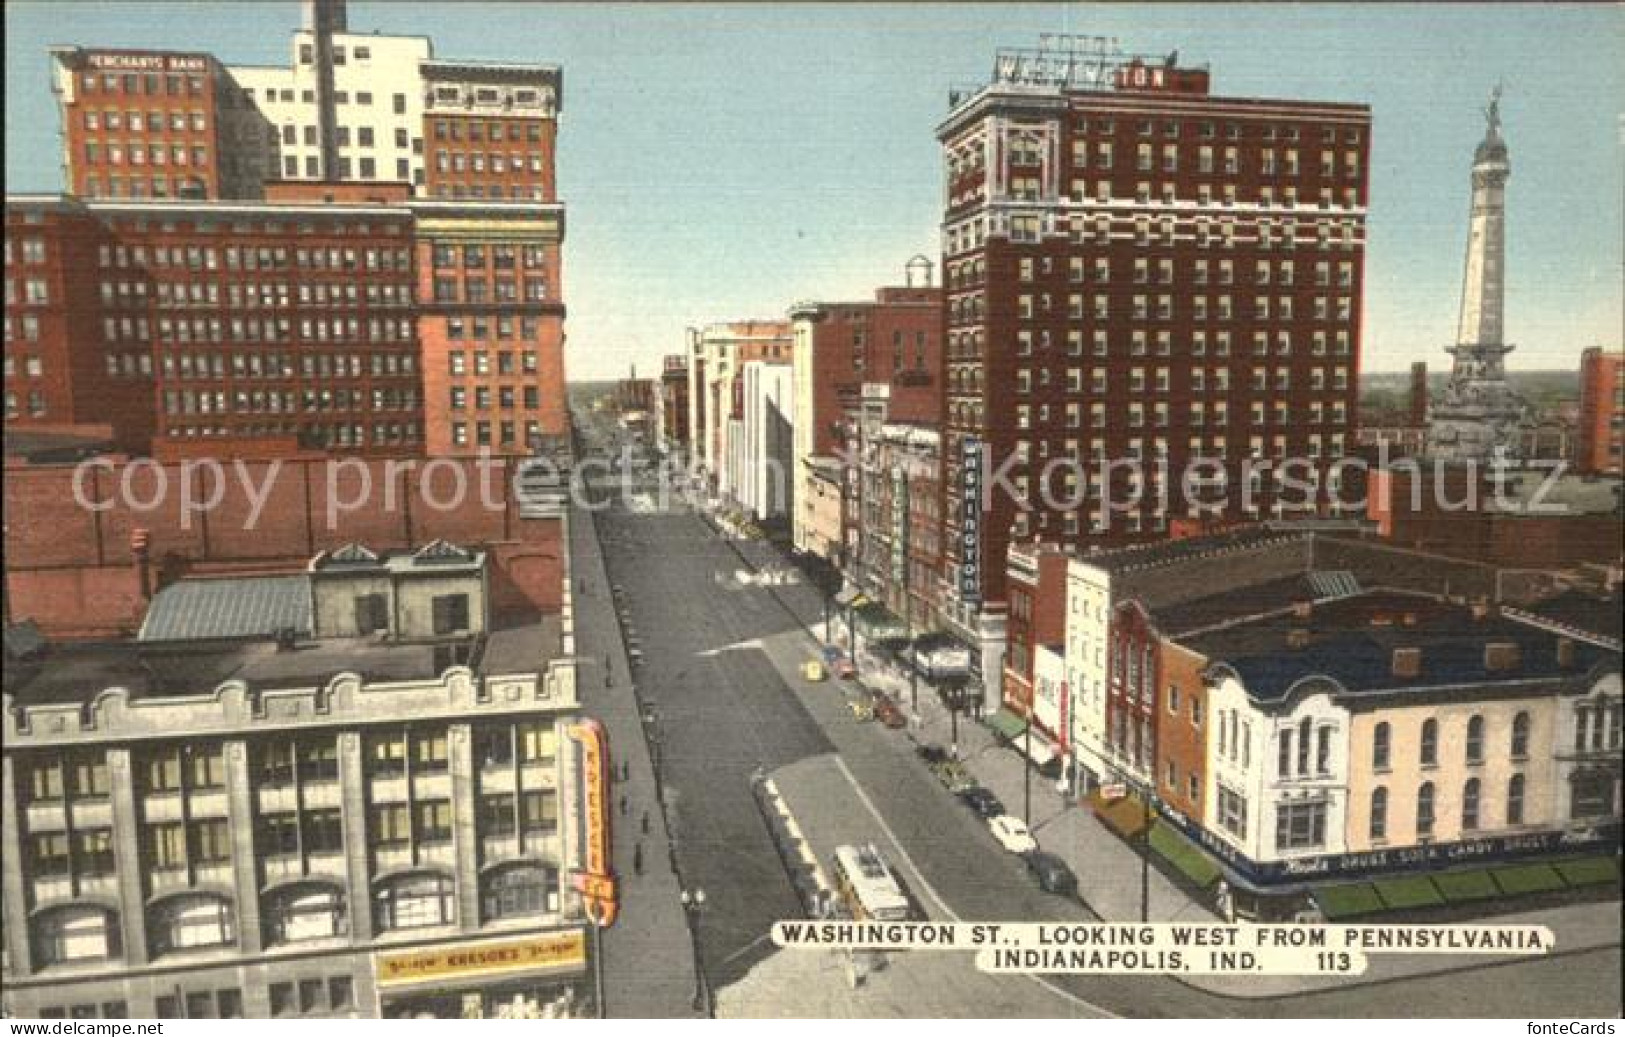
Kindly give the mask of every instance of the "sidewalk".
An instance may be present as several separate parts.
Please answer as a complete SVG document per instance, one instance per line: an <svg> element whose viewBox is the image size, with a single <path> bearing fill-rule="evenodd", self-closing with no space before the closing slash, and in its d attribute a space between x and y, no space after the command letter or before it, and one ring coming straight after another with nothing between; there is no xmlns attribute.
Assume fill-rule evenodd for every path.
<svg viewBox="0 0 1625 1037"><path fill-rule="evenodd" d="M1024 783L1030 772L1031 828L1043 849L1064 859L1078 877L1080 900L1104 920L1138 920L1141 916L1141 855L1096 818L1090 809L1058 791L1052 781L1037 774L1018 751L1003 744L981 723L961 716L958 727L960 756L973 778L996 794L1011 815L1022 816ZM1516 959L1497 956L1369 953L1367 973L1355 980L1326 976L1187 976L1180 981L1212 993L1235 998L1273 998L1483 967ZM1545 925L1555 933L1558 954L1619 945L1618 902L1577 904L1485 918L1487 924ZM1154 866L1148 870L1149 920L1156 922L1212 923L1222 920ZM908 738L921 744L951 745L950 720L935 691L921 681L918 697L920 720L908 728ZM860 666L861 682L891 695L906 711L909 707L909 681L877 659L865 656Z"/></svg>
<svg viewBox="0 0 1625 1037"><path fill-rule="evenodd" d="M680 902L666 819L658 801L652 768L595 525L591 515L574 507L569 516L571 573L580 693L585 713L603 722L608 732L614 781L611 787L613 861L621 887L621 916L603 937L607 1014L611 1018L693 1018L694 966L692 944ZM631 862L641 841L645 867L638 876ZM650 820L650 835L642 835L640 821L646 810ZM623 762L630 766L629 781L619 781L619 769ZM605 683L605 660L610 663L611 685ZM623 795L628 806L623 816L618 807Z"/></svg>

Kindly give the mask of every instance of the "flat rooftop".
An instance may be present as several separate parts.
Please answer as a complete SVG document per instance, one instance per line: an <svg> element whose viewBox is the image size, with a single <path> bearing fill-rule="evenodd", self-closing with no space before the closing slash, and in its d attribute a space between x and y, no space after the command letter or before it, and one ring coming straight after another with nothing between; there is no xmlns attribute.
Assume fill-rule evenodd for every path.
<svg viewBox="0 0 1625 1037"><path fill-rule="evenodd" d="M133 698L180 697L211 694L222 682L236 679L263 690L317 686L344 672L358 673L368 683L434 679L442 672L437 647L465 646L476 673L507 674L541 671L562 653L562 623L557 613L497 628L482 636L438 642L381 642L366 638L305 640L286 650L267 640L195 644L144 644L133 641L50 645L37 659L6 661L2 688L21 706L89 702L108 688L124 687Z"/></svg>
<svg viewBox="0 0 1625 1037"><path fill-rule="evenodd" d="M1559 661L1560 634L1493 612L1479 617L1472 608L1420 595L1375 591L1315 604L1306 619L1288 613L1259 618L1181 639L1186 647L1234 669L1255 702L1282 701L1296 684L1310 677L1329 677L1350 694L1572 678L1580 677L1599 664L1619 669L1621 653L1581 641L1572 642L1572 661ZM1416 676L1395 676L1393 661L1397 649L1419 649L1421 666ZM1493 644L1515 645L1515 657L1508 666L1492 669L1488 666L1487 647Z"/></svg>

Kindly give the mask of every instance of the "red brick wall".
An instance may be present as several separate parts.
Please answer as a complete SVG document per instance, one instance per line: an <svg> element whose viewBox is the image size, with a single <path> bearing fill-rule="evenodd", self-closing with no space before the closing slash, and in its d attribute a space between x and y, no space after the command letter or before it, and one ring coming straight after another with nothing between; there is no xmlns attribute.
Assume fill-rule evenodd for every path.
<svg viewBox="0 0 1625 1037"><path fill-rule="evenodd" d="M560 608L562 589L562 524L551 520L519 520L503 462L489 468L489 509L480 501L480 470L474 461L356 461L329 464L324 461L255 462L227 468L220 505L182 519L180 503L183 481L195 501L210 501L212 477L200 468L184 473L180 463L85 467L81 483L84 500L106 510L90 510L75 503L73 466L7 466L4 485L7 531L8 602L13 619L35 618L52 635L112 633L138 626L142 610L135 588L131 534L139 528L149 531L152 568L170 578L186 573L248 568L254 571L300 571L317 552L355 541L377 550L406 548L442 538L467 546L490 546L501 573L493 582L498 601L505 606L523 602L547 611ZM258 493L273 470L268 498L252 528L246 528L252 507L244 476ZM468 488L463 506L439 511L432 503L450 500L459 472ZM161 506L144 510L161 477L170 483ZM371 479L373 492L362 500L362 479ZM126 478L130 493L119 490Z"/></svg>
<svg viewBox="0 0 1625 1037"><path fill-rule="evenodd" d="M424 118L425 195L437 198L478 198L551 202L556 200L555 157L557 122L551 118L507 117L497 118L429 113Z"/></svg>
<svg viewBox="0 0 1625 1037"><path fill-rule="evenodd" d="M1162 637L1159 641L1160 690L1156 732L1158 789L1162 800L1193 821L1200 822L1203 815L1203 777L1206 772L1206 735L1207 714L1206 691L1202 675L1206 659ZM1175 687L1178 691L1176 710L1171 708ZM1193 774L1197 778L1193 796L1190 779ZM1173 782L1169 781L1169 765L1173 766Z"/></svg>
<svg viewBox="0 0 1625 1037"><path fill-rule="evenodd" d="M1097 443L1108 458L1128 458L1131 438L1151 457L1155 438L1165 438L1171 470L1184 468L1193 435L1215 456L1214 436L1225 437L1223 455L1234 486L1252 435L1262 436L1266 456L1281 435L1287 456L1306 457L1312 435L1328 450L1334 434L1343 434L1345 452L1354 447L1360 355L1364 244L1319 239L1321 225L1364 224L1363 212L1343 206L1346 189L1357 207L1366 203L1370 111L1363 106L1208 98L1183 94L1169 100L1138 94L1073 93L1065 118L1038 107L1028 114L1002 108L946 132L948 146L970 131L998 132L1000 123L1023 114L1057 125L1054 179L1060 196L1042 200L1038 210L1055 221L1030 242L1015 240L994 226L983 240L944 257L947 331L945 441L950 523L956 513L962 437L978 436L1002 463L1019 438L1033 444L1032 458L1064 456L1070 438L1086 460ZM1041 167L996 147L988 168L964 168L952 176L944 219L951 228L987 202L992 176L1039 178ZM1149 500L1136 531L1119 512L1106 533L1092 533L1084 514L1074 535L1066 532L1065 513L1033 515L1031 534L1084 547L1164 539ZM981 519L982 598L1001 601L1014 504L996 492L994 508ZM1257 205L1266 186L1280 209L1290 188L1297 192L1295 247L1283 246L1280 215L1271 218L1276 244L1256 242L1257 215L1236 207ZM1144 183L1149 224L1143 241L1122 202L1134 200ZM1089 403L1106 403L1104 426L1092 427ZM1127 413L1132 402L1144 406L1145 424L1134 428ZM1268 386L1254 390L1250 380L1255 365L1267 369ZM1201 245L1192 221L1198 216L1210 227L1210 243ZM1098 183L1109 183L1112 205L1094 205ZM1066 404L1083 402L1079 425L1067 424ZM1276 272L1266 287L1255 279L1259 260ZM1018 368L1032 372L1032 389L1017 393ZM1082 330L1081 356L1069 353L1068 333ZM1254 355L1254 332L1267 334L1267 356ZM1027 466L1036 503L1042 463ZM1018 333L1032 334L1031 355L1018 355ZM1096 217L1112 217L1109 239L1098 237ZM1095 355L1094 332L1107 332L1107 354ZM1164 216L1177 220L1174 241L1160 233ZM1102 397L1089 391L1097 371L1108 379ZM1284 286L1279 273L1285 260L1293 263L1293 284ZM1261 172L1266 150L1277 155L1276 173ZM1319 262L1329 263L1329 285L1315 283ZM1167 145L1177 151L1177 169L1162 167ZM1109 276L1096 282L1095 260L1109 260ZM1152 148L1150 169L1139 168L1140 145ZM1017 429L1018 407L1030 407L1030 426ZM1071 368L1079 370L1084 394L1068 387ZM1316 208L1322 187L1333 190L1332 206ZM1278 333L1291 335L1291 354L1279 354ZM1199 167L1202 147L1212 148L1212 170ZM1324 356L1311 349L1315 333L1327 336ZM1333 169L1321 172L1320 151L1333 152ZM1297 151L1297 173L1286 172L1286 151ZM1156 404L1167 405L1167 426L1155 424ZM1237 150L1236 171L1225 171L1225 151ZM1205 260L1210 279L1198 285L1194 269ZM1258 516L1270 515L1268 493L1258 496ZM1201 426L1191 418L1192 403L1206 406ZM1158 367L1170 373L1166 389L1155 388ZM1098 161L1100 144L1112 146L1109 166ZM1200 357L1191 343L1199 331L1208 342ZM1220 318L1220 296L1230 296L1231 316ZM1218 368L1229 375L1229 389L1216 390ZM1265 405L1261 422L1250 421L1253 402ZM1289 387L1276 388L1277 369L1288 371ZM1228 422L1214 421L1219 402L1227 404ZM1135 368L1144 375L1144 389L1130 388ZM1224 244L1223 224L1235 224L1235 239ZM1095 314L1095 296L1107 298L1105 316ZM1291 299L1292 316L1281 317L1280 298ZM1256 296L1268 297L1268 315L1255 309ZM1337 353L1338 331L1347 333L1347 352ZM1206 297L1207 316L1197 316L1196 296ZM1324 145L1321 132L1334 127L1337 141ZM1132 348L1135 333L1146 336L1143 353ZM1323 388L1310 388L1316 368L1325 379ZM1082 281L1073 277L1073 259L1082 260ZM1349 264L1348 284L1338 284L1342 263ZM1348 316L1337 317L1339 298L1348 300ZM1163 206L1164 189L1171 189L1177 205ZM1219 350L1220 333L1230 336L1228 354ZM1031 316L1022 316L1021 297L1031 299ZM1225 205L1224 189L1234 189L1236 205ZM1071 313L1072 295L1081 296L1081 313ZM1173 264L1166 283L1159 276L1164 261ZM1198 390L1193 374L1200 367L1207 378ZM1231 265L1230 283L1222 283L1222 263ZM1290 407L1284 420L1274 410L1278 401ZM1336 367L1346 369L1342 388L1336 386ZM1311 418L1314 403L1324 408L1319 422ZM1328 315L1315 314L1323 297Z"/></svg>
<svg viewBox="0 0 1625 1037"><path fill-rule="evenodd" d="M120 56L153 64L152 70L94 69L88 64L76 69L72 100L62 106L68 191L82 197L150 198L157 197L221 198L222 194L221 155L217 100L222 72L217 63L207 55L125 51ZM154 164L149 150L162 147L165 161ZM183 149L184 165L175 162L174 148ZM143 161L136 164L130 151L141 148ZM131 129L130 114L139 114L140 127ZM108 112L116 113L118 126L109 126ZM148 128L152 115L161 120L159 126ZM121 161L113 161L112 148L120 149ZM183 120L176 129L172 114ZM168 71L193 65L198 69Z"/></svg>
<svg viewBox="0 0 1625 1037"><path fill-rule="evenodd" d="M482 450L505 455L529 454L529 429L545 437L560 437L567 433L563 352L564 337L560 246L523 242L520 234L505 238L494 232L487 238L437 242L426 237L418 242L418 294L423 306L417 330L422 343L427 451L432 456L475 456ZM500 301L495 299L497 282L513 283L515 299ZM482 302L475 295L470 282L484 282L487 295Z"/></svg>

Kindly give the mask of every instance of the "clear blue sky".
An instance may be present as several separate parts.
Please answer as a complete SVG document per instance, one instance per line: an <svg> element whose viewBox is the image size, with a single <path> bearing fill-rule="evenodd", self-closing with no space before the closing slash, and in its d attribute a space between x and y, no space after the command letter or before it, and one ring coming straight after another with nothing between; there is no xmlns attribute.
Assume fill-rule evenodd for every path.
<svg viewBox="0 0 1625 1037"><path fill-rule="evenodd" d="M1438 369L1454 329L1468 201L1468 162L1482 128L1480 109L1492 83L1507 84L1503 109L1511 151L1508 330L1514 369L1572 367L1585 345L1621 346L1625 131L1625 5L1031 5L356 3L351 4L351 29L430 35L440 57L558 62L566 73L558 178L570 214L565 273L571 377L586 379L652 368L661 354L681 350L683 326L721 318L781 315L797 299L866 297L918 251L936 257L941 175L934 134L951 83L984 79L998 45L1030 45L1041 31L1116 35L1126 48L1212 64L1215 93L1370 102L1374 117L1365 368L1394 371L1422 358ZM59 187L57 119L46 75L45 46L52 42L203 49L239 63L286 61L297 1L205 3L6 2L6 171L9 191Z"/></svg>

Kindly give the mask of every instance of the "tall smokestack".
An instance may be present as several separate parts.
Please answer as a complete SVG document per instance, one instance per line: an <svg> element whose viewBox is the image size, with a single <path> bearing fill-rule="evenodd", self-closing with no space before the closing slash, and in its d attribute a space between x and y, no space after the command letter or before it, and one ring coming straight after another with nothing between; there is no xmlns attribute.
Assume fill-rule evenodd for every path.
<svg viewBox="0 0 1625 1037"><path fill-rule="evenodd" d="M346 0L304 0L304 29L313 34L314 68L316 76L317 126L321 151L322 179L330 183L338 178L338 167L337 122L334 77L333 34L347 32Z"/></svg>
<svg viewBox="0 0 1625 1037"><path fill-rule="evenodd" d="M1409 426L1415 428L1427 426L1428 401L1427 364L1418 360L1411 365L1409 397Z"/></svg>

